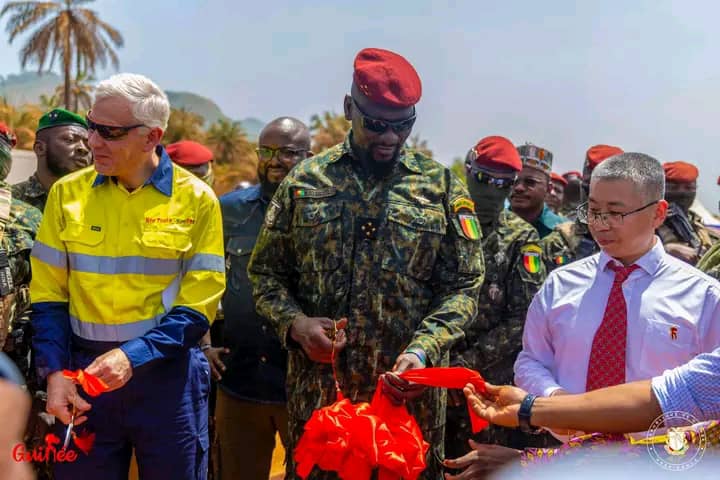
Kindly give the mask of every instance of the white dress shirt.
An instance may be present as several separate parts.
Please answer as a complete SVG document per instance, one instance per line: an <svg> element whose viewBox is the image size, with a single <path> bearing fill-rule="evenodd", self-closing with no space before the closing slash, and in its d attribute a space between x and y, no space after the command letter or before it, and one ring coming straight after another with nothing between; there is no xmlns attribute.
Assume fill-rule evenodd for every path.
<svg viewBox="0 0 720 480"><path fill-rule="evenodd" d="M627 307L627 343L625 372L626 382L648 379L687 362L700 353L712 351L720 345L720 283L684 262L665 253L661 242L657 236L654 247L635 263L638 267L622 285ZM606 266L615 261L604 252L600 253L557 269L550 274L529 307L523 334L523 348L514 366L516 384L531 393L548 396L560 388L572 393L585 392L588 365L594 336L602 321L615 273Z"/></svg>

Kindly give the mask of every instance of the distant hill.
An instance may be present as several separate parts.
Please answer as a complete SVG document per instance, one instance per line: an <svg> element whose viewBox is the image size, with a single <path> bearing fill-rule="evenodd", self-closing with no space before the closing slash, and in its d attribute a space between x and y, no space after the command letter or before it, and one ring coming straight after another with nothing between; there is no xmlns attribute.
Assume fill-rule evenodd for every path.
<svg viewBox="0 0 720 480"><path fill-rule="evenodd" d="M23 72L25 73L7 75L6 77L0 76L0 97L4 97L8 102L14 105L20 105L30 103L39 103L39 99L41 95L52 95L56 87L62 83L62 78L58 75L54 73L48 73L38 74L35 72Z"/></svg>
<svg viewBox="0 0 720 480"><path fill-rule="evenodd" d="M55 92L55 88L62 83L62 77L54 73L44 73L39 75L35 72L26 72L18 74L11 74L4 77L0 75L0 97L6 98L9 103L18 106L29 103L38 103L41 95L51 95ZM205 119L205 128L221 118L226 119L228 118L216 103L205 97L189 92L166 91L171 104L173 108L184 108L200 115ZM251 141L256 141L258 135L265 123L260 120L250 117L240 121L243 129Z"/></svg>

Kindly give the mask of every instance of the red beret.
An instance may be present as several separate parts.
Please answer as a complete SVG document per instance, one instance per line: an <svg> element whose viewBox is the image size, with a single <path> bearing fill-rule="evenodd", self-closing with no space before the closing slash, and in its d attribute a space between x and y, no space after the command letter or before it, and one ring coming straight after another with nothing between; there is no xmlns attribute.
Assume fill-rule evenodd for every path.
<svg viewBox="0 0 720 480"><path fill-rule="evenodd" d="M612 156L624 153L624 151L618 147L606 145L596 145L589 148L586 154L585 166L592 170L603 161Z"/></svg>
<svg viewBox="0 0 720 480"><path fill-rule="evenodd" d="M577 178L582 178L582 173L578 171L569 171L562 174L562 177L566 179L566 180L572 176L579 177Z"/></svg>
<svg viewBox="0 0 720 480"><path fill-rule="evenodd" d="M567 186L568 184L567 180L562 176L554 172L551 172L551 181L555 181Z"/></svg>
<svg viewBox="0 0 720 480"><path fill-rule="evenodd" d="M412 65L403 57L391 51L373 48L367 48L359 52L355 58L353 79L355 84L364 95L374 103L397 108L405 108L415 105L421 97L422 89L420 78Z"/></svg>
<svg viewBox="0 0 720 480"><path fill-rule="evenodd" d="M15 147L17 141L15 135L11 132L9 128L4 122L0 122L0 136L4 137L10 145L11 147Z"/></svg>
<svg viewBox="0 0 720 480"><path fill-rule="evenodd" d="M181 166L191 166L200 165L211 162L213 159L213 154L211 150L203 145L193 141L184 140L167 146L166 150L172 161Z"/></svg>
<svg viewBox="0 0 720 480"><path fill-rule="evenodd" d="M511 141L504 137L500 136L489 136L481 140L472 148L468 154L468 160L471 166L473 165L498 170L506 170L508 167L517 172L522 171L522 163L519 153Z"/></svg>
<svg viewBox="0 0 720 480"><path fill-rule="evenodd" d="M678 161L676 162L668 162L663 164L665 175L667 181L682 183L690 183L697 180L699 173L697 167L687 162Z"/></svg>

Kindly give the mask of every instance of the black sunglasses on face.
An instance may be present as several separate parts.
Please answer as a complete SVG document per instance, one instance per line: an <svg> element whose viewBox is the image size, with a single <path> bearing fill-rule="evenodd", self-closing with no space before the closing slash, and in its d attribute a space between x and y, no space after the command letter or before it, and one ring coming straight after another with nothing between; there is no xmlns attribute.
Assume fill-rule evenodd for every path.
<svg viewBox="0 0 720 480"><path fill-rule="evenodd" d="M416 115L414 109L412 115L405 119L398 121L392 121L377 119L365 113L353 98L352 100L353 104L361 115L363 127L369 131L380 134L385 133L390 128L397 134L404 134L412 128L416 120Z"/></svg>
<svg viewBox="0 0 720 480"><path fill-rule="evenodd" d="M145 127L145 124L139 124L128 126L110 126L96 123L86 116L86 121L88 125L88 132L96 131L103 139L112 141L115 140L119 140L125 137L128 133L130 131L136 128Z"/></svg>
<svg viewBox="0 0 720 480"><path fill-rule="evenodd" d="M467 167L471 174L472 178L474 178L480 183L494 186L501 190L506 190L511 188L514 184L517 176L501 178L503 177L495 177L488 173L478 169L467 166Z"/></svg>

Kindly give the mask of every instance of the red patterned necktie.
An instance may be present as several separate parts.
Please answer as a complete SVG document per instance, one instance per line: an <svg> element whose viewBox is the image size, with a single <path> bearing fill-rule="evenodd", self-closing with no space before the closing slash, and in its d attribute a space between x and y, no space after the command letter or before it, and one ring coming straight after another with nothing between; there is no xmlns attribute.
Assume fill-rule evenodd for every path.
<svg viewBox="0 0 720 480"><path fill-rule="evenodd" d="M625 267L609 262L608 267L615 272L615 278L608 299L602 322L595 334L590 355L586 383L586 392L601 388L625 383L627 328L627 308L622 288L623 283L633 271L640 267L636 265Z"/></svg>

